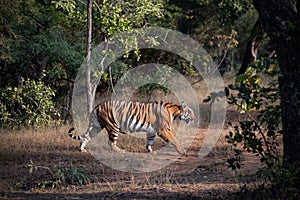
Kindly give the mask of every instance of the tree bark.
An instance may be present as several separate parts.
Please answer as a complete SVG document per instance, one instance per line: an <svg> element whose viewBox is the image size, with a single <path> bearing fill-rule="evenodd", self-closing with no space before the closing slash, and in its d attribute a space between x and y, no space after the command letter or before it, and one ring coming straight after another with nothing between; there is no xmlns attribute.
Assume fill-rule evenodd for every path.
<svg viewBox="0 0 300 200"><path fill-rule="evenodd" d="M298 16L300 17L300 0L297 0L296 3L296 7Z"/></svg>
<svg viewBox="0 0 300 200"><path fill-rule="evenodd" d="M270 38L274 46L277 53L280 70L279 79L279 86L281 98L283 135L284 157L283 166L288 169L295 167L300 164L300 153L299 149L300 141L300 34L300 21L299 16L289 0L253 0L255 8L257 9L264 30Z"/></svg>
<svg viewBox="0 0 300 200"><path fill-rule="evenodd" d="M88 119L93 108L93 97L92 92L91 73L90 65L91 53L91 49L92 31L92 4L93 4L92 0L88 0L87 11L87 32L86 51L86 78L85 83L86 81L87 99L87 108L88 112L86 117Z"/></svg>

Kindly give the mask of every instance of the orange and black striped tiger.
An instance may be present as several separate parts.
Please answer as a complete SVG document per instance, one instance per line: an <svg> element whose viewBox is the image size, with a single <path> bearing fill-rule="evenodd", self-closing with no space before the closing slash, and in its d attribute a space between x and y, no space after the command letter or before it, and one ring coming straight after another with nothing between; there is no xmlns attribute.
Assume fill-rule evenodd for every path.
<svg viewBox="0 0 300 200"><path fill-rule="evenodd" d="M147 132L147 141L146 148L148 152L152 152L152 144L157 133L163 140L174 145L179 153L185 154L185 151L181 145L174 136L171 130L171 123L176 119L184 120L188 124L195 119L193 110L184 103L180 104L174 104L160 101L151 103L143 103L128 101L107 101L97 105L91 115L89 127L85 133L81 136L77 136L73 135L74 128L69 129L69 136L74 139L81 140L80 151L86 151L85 148L86 144L104 128L107 130L112 150L117 152L121 151L116 145L117 138L119 133L134 132L138 132L140 131Z"/></svg>

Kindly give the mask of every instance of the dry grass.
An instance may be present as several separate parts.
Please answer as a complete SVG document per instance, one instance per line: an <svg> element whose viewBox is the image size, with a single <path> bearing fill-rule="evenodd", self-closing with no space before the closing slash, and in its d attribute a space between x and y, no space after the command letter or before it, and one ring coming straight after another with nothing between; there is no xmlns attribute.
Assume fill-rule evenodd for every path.
<svg viewBox="0 0 300 200"><path fill-rule="evenodd" d="M158 171L146 173L134 174L114 170L104 165L89 154L86 154L78 152L79 142L70 139L67 134L68 126L62 126L57 128L49 128L38 130L1 130L0 157L0 196L7 198L20 198L24 199L41 198L47 199L62 198L66 195L72 199L76 198L97 199L101 198L148 199L155 197L163 199L167 197L192 198L205 197L205 199L211 199L223 197L227 194L236 191L239 186L232 177L233 173L228 170L225 163L229 152L229 148L225 142L224 137L220 137L219 141L215 147L207 157L200 159L196 156L206 132L206 129L194 129L197 131L196 136L188 152L188 157L182 157L171 165ZM87 185L81 186L70 186L66 188L57 190L46 189L42 190L38 189L34 184L45 176L45 171L30 176L27 165L31 159L35 164L49 167L57 165L62 165L67 166L71 161L73 166L87 170L93 178L93 182ZM141 138L132 140L128 135L124 135L120 140L120 146L136 152L143 152L145 147L145 139ZM166 143L159 140L155 141L157 148ZM27 184L27 188L15 188L23 184ZM250 173L254 173L256 168L252 168ZM157 159L156 155L152 155L152 159Z"/></svg>
<svg viewBox="0 0 300 200"><path fill-rule="evenodd" d="M6 139L5 143L2 139L3 144L1 144L1 149L2 151L8 148L13 147L16 152L22 152L26 149L31 152L43 151L47 151L56 150L53 148L53 144L59 144L66 147L68 140L66 140L67 127L59 128L50 127L43 129L37 129L35 130L23 128L20 130L13 130L7 129L1 130L1 135Z"/></svg>

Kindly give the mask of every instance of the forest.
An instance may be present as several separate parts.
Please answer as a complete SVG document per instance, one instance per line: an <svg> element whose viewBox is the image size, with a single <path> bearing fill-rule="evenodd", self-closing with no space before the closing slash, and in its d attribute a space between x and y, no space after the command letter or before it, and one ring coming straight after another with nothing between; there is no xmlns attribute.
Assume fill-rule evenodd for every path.
<svg viewBox="0 0 300 200"><path fill-rule="evenodd" d="M0 134L1 138L0 149L0 199L58 199L167 199L300 199L300 154L298 148L300 141L300 0L124 0L0 0ZM189 130L188 136L194 134L190 144L186 144L187 156L179 156L165 168L144 173L133 173L106 165L89 153L78 152L78 143L69 138L67 130L80 122L87 124L89 115L96 104L118 95L119 90L132 97L123 100L147 102L158 101L177 101L181 94L195 110L197 124L187 129L180 127L176 137L181 138L180 133ZM208 155L200 159L198 154L205 142L216 112L221 117L222 125L218 139ZM146 136L137 138L120 134L120 147L134 153L143 153ZM92 65L94 61L101 65L114 54L108 51L110 44L114 49L123 48L125 54L115 57L108 67L96 68ZM143 165L174 159L153 154ZM140 30L167 30L165 37L148 35ZM157 137L154 148L159 149L167 145ZM181 81L188 86L178 90L171 86ZM120 38L116 43L108 43L118 37L132 34L133 38ZM101 45L108 54L99 58ZM175 41L167 41L173 34L180 38ZM167 48L160 48L162 41L169 42ZM189 46L188 40L197 43L196 48ZM82 108L86 116L76 117ZM196 62L205 63L200 71ZM132 88L122 85L123 82L133 84ZM226 109L222 111L221 102L226 102ZM78 109L78 103L82 98L84 103ZM210 84L216 86L217 90L210 90ZM114 157L108 153L102 159ZM114 165L122 165L122 161L117 160ZM146 43L150 47L138 48ZM181 47L181 37L186 44ZM99 56L94 54L98 48ZM182 136L185 143L189 141ZM78 87L79 82L84 88ZM81 123L79 129L83 131Z"/></svg>

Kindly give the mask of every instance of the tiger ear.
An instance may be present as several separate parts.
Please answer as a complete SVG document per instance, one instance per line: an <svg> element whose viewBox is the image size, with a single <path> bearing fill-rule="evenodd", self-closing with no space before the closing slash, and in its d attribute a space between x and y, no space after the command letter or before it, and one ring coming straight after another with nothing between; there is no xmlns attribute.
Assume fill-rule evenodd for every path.
<svg viewBox="0 0 300 200"><path fill-rule="evenodd" d="M185 102L182 102L180 106L181 110L184 110L187 106Z"/></svg>

